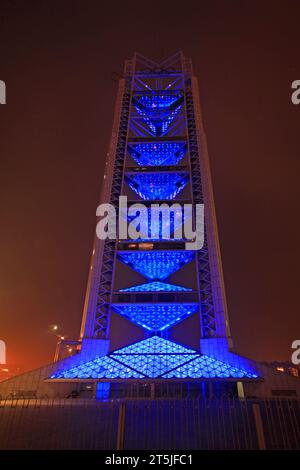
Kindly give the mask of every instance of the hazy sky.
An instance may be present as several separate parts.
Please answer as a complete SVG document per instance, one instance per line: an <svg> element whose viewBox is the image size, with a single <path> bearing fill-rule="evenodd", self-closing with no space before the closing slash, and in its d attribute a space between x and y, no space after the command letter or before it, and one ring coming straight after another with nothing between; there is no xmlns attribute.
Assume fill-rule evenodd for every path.
<svg viewBox="0 0 300 470"><path fill-rule="evenodd" d="M217 211L230 319L236 351L256 359L289 359L291 341L300 338L299 311L299 193L300 107L291 104L291 81L300 78L299 46L300 42L300 2L248 1L199 1L178 7L174 2L122 2L111 2L103 8L103 1L2 1L0 12L0 78L7 84L7 104L0 107L0 222L0 339L7 341L8 362L22 364L27 368L52 361L56 339L49 333L49 323L59 323L64 333L74 338L78 336L95 225L95 212L100 192L105 158L111 133L116 84L111 78L112 72L122 72L123 63L135 50L155 59L167 56L180 49L193 60L195 73L199 79L204 123L207 134Z"/></svg>

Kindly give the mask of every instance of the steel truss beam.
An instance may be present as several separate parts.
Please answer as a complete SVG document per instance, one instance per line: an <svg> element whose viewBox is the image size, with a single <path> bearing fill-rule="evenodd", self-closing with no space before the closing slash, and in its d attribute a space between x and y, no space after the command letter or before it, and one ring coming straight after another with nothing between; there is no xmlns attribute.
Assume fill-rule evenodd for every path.
<svg viewBox="0 0 300 470"><path fill-rule="evenodd" d="M117 246L117 240L106 239L104 243L102 263L99 285L95 319L94 330L94 337L100 339L108 338L109 334L111 304L112 300L112 288L114 273L114 269ZM125 80L125 88L123 96L117 145L110 202L117 210L119 206L119 197L121 194L124 172L124 165L126 154L127 139L130 110L132 94L132 79L129 67L129 63L127 63L127 68L128 75Z"/></svg>
<svg viewBox="0 0 300 470"><path fill-rule="evenodd" d="M206 229L205 227L204 240L204 245L202 249L197 252L198 275L200 295L201 317L201 324L202 336L205 338L216 337L216 327L211 277ZM201 204L205 203L203 196L202 180L201 176L196 126L193 96L190 77L188 76L185 82L185 94L186 112L188 132L188 138L190 159L191 171L191 180L194 204L198 203Z"/></svg>

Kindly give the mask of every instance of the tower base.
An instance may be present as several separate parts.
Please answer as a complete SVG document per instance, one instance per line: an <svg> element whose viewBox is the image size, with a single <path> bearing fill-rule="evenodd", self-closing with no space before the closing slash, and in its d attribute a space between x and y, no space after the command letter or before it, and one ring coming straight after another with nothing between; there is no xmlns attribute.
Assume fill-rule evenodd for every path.
<svg viewBox="0 0 300 470"><path fill-rule="evenodd" d="M151 399L168 397L187 398L211 398L224 396L245 398L300 397L300 378L275 370L269 366L248 359L229 352L226 358L226 364L236 368L239 365L250 367L257 372L257 377L217 377L213 378L205 377L194 378L188 377L177 378L149 377L125 378L73 377L60 377L61 371L76 371L87 364L93 364L94 360L81 353L58 362L47 365L4 381L0 383L0 396L1 400L21 398L88 398L92 399L147 398ZM102 347L102 356L98 355L97 359L99 364L102 358L112 357L104 352L108 350L108 342L104 341L101 348L98 344L98 354ZM214 361L219 361L217 355L208 357ZM196 358L189 362L200 360Z"/></svg>

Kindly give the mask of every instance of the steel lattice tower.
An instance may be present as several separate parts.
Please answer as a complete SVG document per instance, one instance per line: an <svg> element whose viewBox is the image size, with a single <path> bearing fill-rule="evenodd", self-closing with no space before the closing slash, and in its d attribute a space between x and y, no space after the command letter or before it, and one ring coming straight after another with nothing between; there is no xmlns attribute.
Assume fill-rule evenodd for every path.
<svg viewBox="0 0 300 470"><path fill-rule="evenodd" d="M119 229L115 237L113 226L109 226L106 239L95 238L91 262L80 336L78 340L58 343L54 362L4 381L0 385L0 397L56 398L71 397L106 399L137 397L152 398L168 397L213 398L234 397L295 396L300 393L297 379L256 361L240 356L234 352L229 328L215 210L205 134L201 117L197 79L193 74L191 62L180 52L158 64L136 53L132 60L126 61L123 75L119 81L112 134L105 170L99 209L104 203L113 208ZM175 211L168 221L159 218L154 221L148 217L153 204L204 205L203 244L195 250L191 248L189 236L179 233L183 223ZM136 223L137 206L143 213L143 223L139 224L139 236L133 240L129 233L124 236L121 221ZM68 357L62 352L67 344L73 344L75 353ZM187 220L195 223L195 212L187 214ZM129 210L124 211L123 202L126 196ZM166 236L166 228L170 229L171 237Z"/></svg>
<svg viewBox="0 0 300 470"><path fill-rule="evenodd" d="M203 128L200 109L197 80L193 75L191 61L180 52L158 64L138 54L126 61L123 76L119 82L112 136L107 159L101 202L113 204L119 213L119 196L127 196L129 207L140 202L149 207L154 203L173 202L197 204L204 204L205 211L204 246L199 250L186 250L183 236L165 240L162 231L162 221L158 222L156 235L151 238L150 221L147 235L137 240L95 239L81 331L81 361L74 360L74 367L68 365L58 369L49 379L54 381L73 380L95 380L98 384L98 395L108 395L110 386L105 384L123 380L161 381L172 380L227 380L256 379L257 374L246 360L230 352L232 347L227 313L216 220L205 134ZM113 350L110 342L114 332L111 326L111 315L117 315L140 327L145 337L136 341L130 340L124 328L124 346ZM182 344L172 339L172 328L193 315L198 315L200 326L198 348L189 347L188 339ZM171 222L171 232L177 230L175 214Z"/></svg>

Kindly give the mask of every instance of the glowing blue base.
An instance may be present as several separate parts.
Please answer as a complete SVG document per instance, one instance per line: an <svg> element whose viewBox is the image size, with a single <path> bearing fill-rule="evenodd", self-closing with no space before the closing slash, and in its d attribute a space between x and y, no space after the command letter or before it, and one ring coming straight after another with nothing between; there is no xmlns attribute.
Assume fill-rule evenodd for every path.
<svg viewBox="0 0 300 470"><path fill-rule="evenodd" d="M50 377L52 379L109 379L150 378L176 378L183 379L187 378L194 379L225 379L258 378L258 376L249 370L237 368L223 362L201 354L194 350L162 338L156 336L149 338L114 351L106 356L97 358L91 361L66 370L60 370Z"/></svg>

